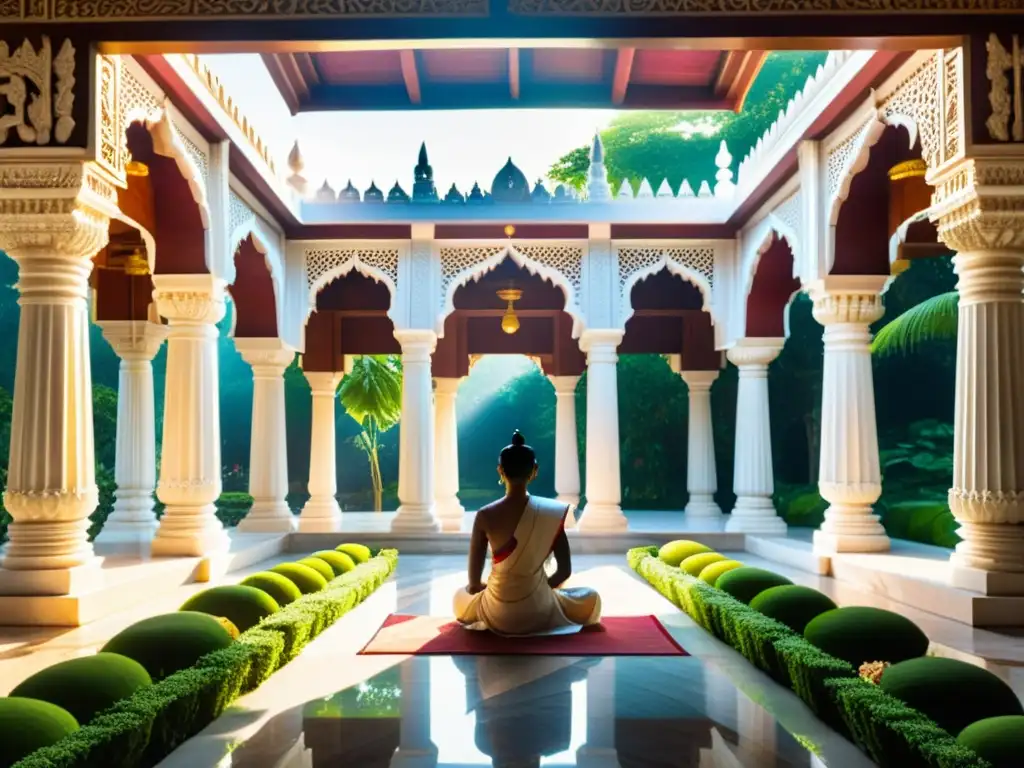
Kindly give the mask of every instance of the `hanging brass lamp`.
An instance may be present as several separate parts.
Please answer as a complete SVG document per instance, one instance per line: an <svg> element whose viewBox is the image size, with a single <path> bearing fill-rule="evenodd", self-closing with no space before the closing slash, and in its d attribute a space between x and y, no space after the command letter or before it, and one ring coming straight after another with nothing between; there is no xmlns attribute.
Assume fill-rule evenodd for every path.
<svg viewBox="0 0 1024 768"><path fill-rule="evenodd" d="M514 302L522 299L522 291L514 288L509 288L496 291L497 296L503 301L507 302L507 307L501 321L501 327L504 333L511 335L515 334L520 328L520 323L519 318L515 315Z"/></svg>
<svg viewBox="0 0 1024 768"><path fill-rule="evenodd" d="M144 163L140 161L132 159L130 155L129 156L125 166L125 172L128 177L149 177L149 167Z"/></svg>
<svg viewBox="0 0 1024 768"><path fill-rule="evenodd" d="M144 276L149 274L149 267L147 259L140 248L135 248L133 252L128 256L124 266L124 271L126 275L133 276Z"/></svg>

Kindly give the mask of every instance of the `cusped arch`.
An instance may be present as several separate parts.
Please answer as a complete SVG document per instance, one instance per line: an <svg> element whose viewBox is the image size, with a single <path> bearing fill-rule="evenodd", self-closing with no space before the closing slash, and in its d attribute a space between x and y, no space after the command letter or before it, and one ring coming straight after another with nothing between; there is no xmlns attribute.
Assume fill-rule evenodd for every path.
<svg viewBox="0 0 1024 768"><path fill-rule="evenodd" d="M458 247L442 246L440 250L442 269L442 304L435 322L436 331L439 337L443 337L445 320L455 309L454 300L457 290L472 281L477 281L496 268L507 258L511 258L516 265L541 278L561 290L566 300L563 309L573 320L572 338L579 338L585 328L585 318L579 306L579 277L583 256L582 246L547 244L540 245L518 244L499 244L501 245ZM578 255L574 279L565 274L566 270L557 268L554 264L559 256L572 255ZM553 258L544 258L550 253Z"/></svg>
<svg viewBox="0 0 1024 768"><path fill-rule="evenodd" d="M742 289L741 299L744 307L753 287L755 277L762 257L777 239L785 241L793 257L793 278L799 278L798 262L798 240L791 227L782 222L777 216L770 214L757 224L748 237L744 238L745 246L742 261L741 283Z"/></svg>
<svg viewBox="0 0 1024 768"><path fill-rule="evenodd" d="M334 281L354 271L385 286L389 293L389 304L388 315L394 322L395 297L397 289L397 277L400 248L396 245L375 245L363 247L312 247L305 250L306 275L308 288L308 301L304 324L316 308L317 297L321 291Z"/></svg>
<svg viewBox="0 0 1024 768"><path fill-rule="evenodd" d="M643 249L654 252L643 259L646 263L623 274L621 265L624 257L628 258L629 248L619 248L620 268L620 305L619 326L622 330L634 313L632 302L632 291L637 284L664 270L691 284L700 292L702 299L702 310L710 315L713 325L716 320L712 302L712 285L707 276L698 269L682 262L674 257L672 248L663 248ZM707 246L710 250L713 264L713 246Z"/></svg>
<svg viewBox="0 0 1024 768"><path fill-rule="evenodd" d="M202 173L180 139L169 114L168 103L160 110L147 110L143 108L134 108L126 117L126 127L136 123L142 124L152 137L154 153L173 160L182 176L188 185L198 209L204 229L209 230L211 218L205 182Z"/></svg>
<svg viewBox="0 0 1024 768"><path fill-rule="evenodd" d="M279 240L275 233L269 230L259 218L254 215L237 226L231 234L230 265L230 283L234 283L236 276L235 258L239 250L247 239L251 241L257 253L263 257L264 263L271 280L275 303L275 313L278 330L285 326L285 269L283 256L278 245Z"/></svg>

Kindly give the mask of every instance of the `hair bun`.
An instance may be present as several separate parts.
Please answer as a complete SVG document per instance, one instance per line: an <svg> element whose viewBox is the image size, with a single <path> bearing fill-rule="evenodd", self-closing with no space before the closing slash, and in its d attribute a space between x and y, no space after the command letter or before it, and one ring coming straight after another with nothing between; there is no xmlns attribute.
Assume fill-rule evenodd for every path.
<svg viewBox="0 0 1024 768"><path fill-rule="evenodd" d="M526 445L526 440L519 430L515 430L512 437L511 445L517 447Z"/></svg>

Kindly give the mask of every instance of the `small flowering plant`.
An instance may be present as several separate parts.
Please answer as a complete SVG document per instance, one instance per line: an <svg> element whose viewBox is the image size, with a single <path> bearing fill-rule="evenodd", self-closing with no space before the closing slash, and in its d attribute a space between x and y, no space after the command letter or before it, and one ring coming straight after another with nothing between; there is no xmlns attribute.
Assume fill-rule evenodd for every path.
<svg viewBox="0 0 1024 768"><path fill-rule="evenodd" d="M859 669L859 673L860 677L876 685L880 683L884 670L891 665L889 662L877 661L872 662L866 662L861 665Z"/></svg>

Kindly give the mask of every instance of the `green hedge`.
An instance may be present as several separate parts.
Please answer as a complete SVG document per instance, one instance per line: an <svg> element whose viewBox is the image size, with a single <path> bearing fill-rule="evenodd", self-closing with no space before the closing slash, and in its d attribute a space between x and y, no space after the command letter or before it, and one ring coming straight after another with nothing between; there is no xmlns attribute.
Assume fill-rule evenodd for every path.
<svg viewBox="0 0 1024 768"><path fill-rule="evenodd" d="M157 764L187 739L201 731L238 697L255 689L280 668L292 660L313 639L378 588L397 567L397 550L382 550L375 558L332 580L324 590L300 598L242 635L232 646L203 656L195 665L142 690L105 711L71 735L52 746L41 749L16 764L13 768L148 768Z"/></svg>
<svg viewBox="0 0 1024 768"><path fill-rule="evenodd" d="M882 768L992 768L988 763L918 711L911 709L873 684L860 678L852 665L826 654L781 623L767 617L721 591L658 560L655 547L642 547L628 551L627 558L630 566L659 592L689 615L696 623L739 652L753 664L781 684L791 688L818 717L838 731L847 735Z"/></svg>

